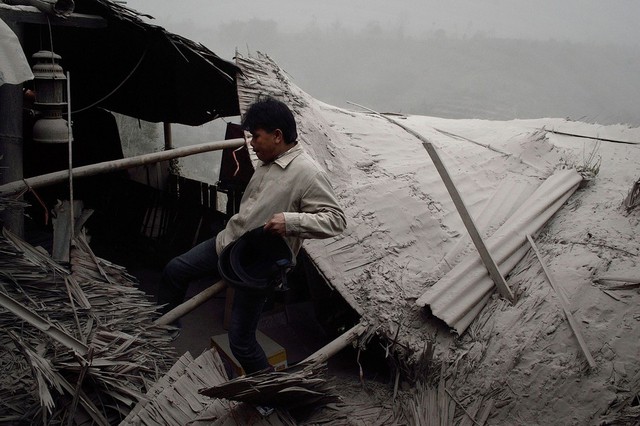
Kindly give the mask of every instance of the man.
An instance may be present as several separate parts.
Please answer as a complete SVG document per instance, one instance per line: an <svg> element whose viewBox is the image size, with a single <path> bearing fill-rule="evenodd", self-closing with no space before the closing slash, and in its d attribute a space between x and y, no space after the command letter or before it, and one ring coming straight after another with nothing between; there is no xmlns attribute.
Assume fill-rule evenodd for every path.
<svg viewBox="0 0 640 426"><path fill-rule="evenodd" d="M164 269L159 295L159 304L167 304L163 310L168 311L181 303L191 280L215 273L217 266L218 256L226 246L239 238L246 232L263 225L264 230L284 238L296 256L305 238L327 238L340 234L346 227L345 216L338 203L327 176L314 160L305 152L297 141L296 123L293 114L285 104L272 98L263 98L250 106L242 121L243 129L251 134L251 147L259 160L254 173L244 193L238 213L231 217L225 228L217 236L198 245L186 253L171 260ZM266 297L247 290L235 289L229 332L230 348L247 374L269 368L266 355L256 340L255 334Z"/></svg>

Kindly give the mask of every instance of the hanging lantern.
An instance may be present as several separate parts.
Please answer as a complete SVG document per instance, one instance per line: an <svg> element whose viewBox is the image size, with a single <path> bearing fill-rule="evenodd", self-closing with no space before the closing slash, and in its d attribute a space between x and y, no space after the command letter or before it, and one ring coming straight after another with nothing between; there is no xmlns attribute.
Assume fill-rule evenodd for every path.
<svg viewBox="0 0 640 426"><path fill-rule="evenodd" d="M66 95L66 77L60 64L61 56L49 51L39 51L32 56L35 61L33 67L35 96L36 97L34 105L41 113L33 128L33 140L37 142L50 143L65 143L69 141L69 130L67 121L62 118L63 110L67 104Z"/></svg>

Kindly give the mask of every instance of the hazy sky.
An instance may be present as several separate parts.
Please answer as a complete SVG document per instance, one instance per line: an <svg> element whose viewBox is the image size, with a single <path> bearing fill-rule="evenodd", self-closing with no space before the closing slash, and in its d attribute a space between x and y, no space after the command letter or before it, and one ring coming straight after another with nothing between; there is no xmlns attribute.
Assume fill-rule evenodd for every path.
<svg viewBox="0 0 640 426"><path fill-rule="evenodd" d="M156 23L170 30L174 24L190 21L196 27L213 28L222 23L260 19L276 21L280 30L298 30L314 25L325 28L340 22L343 26L357 31L375 22L385 29L403 31L406 35L417 36L442 29L450 36L471 36L481 33L492 37L519 38L541 40L553 39L563 41L618 43L639 45L640 41L640 1L634 0L383 0L275 0L271 1L257 0L128 0L126 4L139 11L154 16Z"/></svg>
<svg viewBox="0 0 640 426"><path fill-rule="evenodd" d="M559 117L604 124L623 123L640 127L640 0L270 0L127 0L128 7L156 17L151 22L204 45L223 58L231 61L237 49L242 55L258 51L268 54L292 77L294 83L313 97L333 105L346 107L349 100L379 110L457 118L497 119Z"/></svg>

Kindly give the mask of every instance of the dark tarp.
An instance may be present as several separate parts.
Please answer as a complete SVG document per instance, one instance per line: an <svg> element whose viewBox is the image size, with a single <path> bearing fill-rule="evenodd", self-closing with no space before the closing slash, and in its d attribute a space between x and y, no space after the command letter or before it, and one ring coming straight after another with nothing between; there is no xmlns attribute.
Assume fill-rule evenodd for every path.
<svg viewBox="0 0 640 426"><path fill-rule="evenodd" d="M112 111L153 122L170 122L191 125L199 125L221 116L239 115L236 82L237 67L231 62L222 59L203 46L167 31L160 27L144 23L136 12L121 5L104 0L83 0L76 3L75 13L101 16L107 20L107 28L80 28L68 26L52 26L53 50L62 57L61 66L71 74L72 111L77 111L95 104ZM46 25L26 24L25 39L25 53L29 57L38 50L51 50L49 39L49 30Z"/></svg>

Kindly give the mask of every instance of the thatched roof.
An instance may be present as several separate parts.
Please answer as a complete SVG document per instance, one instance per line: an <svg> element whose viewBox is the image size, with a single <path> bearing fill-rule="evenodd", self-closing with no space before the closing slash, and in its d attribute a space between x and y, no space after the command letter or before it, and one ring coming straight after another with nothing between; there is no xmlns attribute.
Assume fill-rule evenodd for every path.
<svg viewBox="0 0 640 426"><path fill-rule="evenodd" d="M76 111L95 104L113 111L152 122L168 122L197 125L207 122L219 116L230 116L238 114L238 106L235 80L237 68L234 64L221 58L202 45L148 23L142 19L144 15L122 5L108 0L84 0L76 3L74 14L67 19L68 23L64 25L56 25L62 18L52 19L53 50L62 57L62 67L71 73L72 109ZM52 50L46 20L44 25L25 24L25 52L28 58L39 49ZM106 28L83 28L70 24L74 15L93 15L102 17L106 22ZM6 19L6 11L0 17ZM12 19L19 15L12 13Z"/></svg>
<svg viewBox="0 0 640 426"><path fill-rule="evenodd" d="M408 377L425 364L421 356L431 348L434 360L443 366L440 378L451 382L438 395L451 397L471 424L481 424L488 414L476 407L487 404L492 424L513 423L523 424L598 423L616 424L636 421L640 378L637 351L640 329L634 325L637 321L638 281L638 217L622 206L630 185L636 178L639 151L632 146L639 138L640 131L623 126L602 126L549 118L503 122L471 119L459 120L397 114L377 114L329 106L301 91L268 56L237 58L243 72L238 81L241 109L262 93L287 101L297 118L301 144L328 173L347 216L348 227L342 235L328 240L306 240L303 247L326 281L387 341L386 354L399 360L400 371ZM490 285L459 284L482 275L465 267L479 256L443 182L419 139L389 121L391 117L430 141L440 156L485 241L499 237L501 242L489 248L517 299L514 304L497 294ZM554 191L537 198L554 203L555 213L550 217L529 203L558 175L564 179L550 183ZM456 336L445 323L453 308L473 314ZM593 276L605 274L630 284L624 286L602 287L594 285ZM523 232L534 238L542 255L533 254ZM451 302L441 309L433 296L438 294ZM583 342L563 312L572 313ZM557 294L548 281L554 276L561 285ZM571 194L577 182L576 169L583 180L580 189ZM514 222L521 210L534 217ZM508 244L515 257L503 260ZM433 393L418 401L441 399ZM583 348L590 350L594 359L590 363ZM468 303L484 295L482 303ZM572 308L564 312L558 302ZM560 195L563 184L571 186Z"/></svg>

